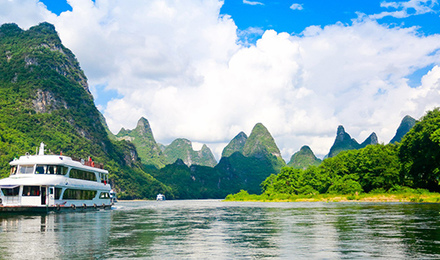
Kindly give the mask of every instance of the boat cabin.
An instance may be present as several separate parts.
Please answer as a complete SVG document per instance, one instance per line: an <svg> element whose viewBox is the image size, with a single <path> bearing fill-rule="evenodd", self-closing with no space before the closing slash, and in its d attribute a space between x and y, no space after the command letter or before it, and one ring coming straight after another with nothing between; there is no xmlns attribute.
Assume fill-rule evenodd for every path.
<svg viewBox="0 0 440 260"><path fill-rule="evenodd" d="M86 164L84 160L80 161L76 161L67 156L49 155L44 155L41 151L44 147L43 143L39 155L30 155L28 154L10 162L11 168L10 177L0 180L0 206L71 206L80 205L84 207L105 204L110 204L110 192L111 188L108 182L108 172L98 165L95 168L93 163Z"/></svg>

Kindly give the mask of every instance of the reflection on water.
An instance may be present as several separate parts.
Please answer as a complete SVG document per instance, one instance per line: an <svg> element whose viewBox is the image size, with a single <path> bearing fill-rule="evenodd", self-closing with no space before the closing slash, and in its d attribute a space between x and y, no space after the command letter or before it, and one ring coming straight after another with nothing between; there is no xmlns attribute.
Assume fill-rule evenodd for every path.
<svg viewBox="0 0 440 260"><path fill-rule="evenodd" d="M111 221L111 215L105 211L101 212L79 213L52 214L42 215L14 215L0 216L0 259L51 259L68 258L72 259L83 258L99 258L105 254L108 248L107 244L108 240Z"/></svg>
<svg viewBox="0 0 440 260"><path fill-rule="evenodd" d="M107 211L26 216L0 216L0 259L22 259L26 258L41 259L59 258L100 259L141 258L164 259L251 259L255 258L314 259L416 258L433 259L440 259L440 204L412 204L390 203L383 204L353 203L266 203L226 202L207 200L194 200L192 201L159 201L118 202L115 210Z"/></svg>

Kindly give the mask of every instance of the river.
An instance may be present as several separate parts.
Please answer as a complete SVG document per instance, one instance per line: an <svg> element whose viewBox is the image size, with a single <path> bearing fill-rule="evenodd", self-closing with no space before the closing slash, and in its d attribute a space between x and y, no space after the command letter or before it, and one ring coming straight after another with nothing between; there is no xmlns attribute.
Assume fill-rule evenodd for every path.
<svg viewBox="0 0 440 260"><path fill-rule="evenodd" d="M241 202L225 202L217 200L171 200L169 201L133 201L117 202L113 210L78 213L65 213L27 216L19 215L0 216L0 259L194 259L440 259L440 204L382 203L322 203L318 202L276 203Z"/></svg>

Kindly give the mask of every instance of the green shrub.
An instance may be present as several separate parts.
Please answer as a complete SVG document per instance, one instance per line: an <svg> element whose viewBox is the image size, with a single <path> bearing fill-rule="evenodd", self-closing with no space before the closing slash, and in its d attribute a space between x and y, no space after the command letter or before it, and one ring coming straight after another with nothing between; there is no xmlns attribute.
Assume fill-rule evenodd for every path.
<svg viewBox="0 0 440 260"><path fill-rule="evenodd" d="M377 188L372 190L368 193L373 194L381 194L386 193L386 190L383 188Z"/></svg>
<svg viewBox="0 0 440 260"><path fill-rule="evenodd" d="M391 193L397 194L412 193L416 193L416 190L412 188L405 186L395 185L388 191Z"/></svg>
<svg viewBox="0 0 440 260"><path fill-rule="evenodd" d="M361 186L357 181L350 179L341 178L341 179L337 181L329 187L328 193L333 194L352 194L364 192Z"/></svg>
<svg viewBox="0 0 440 260"><path fill-rule="evenodd" d="M314 195L319 194L319 192L315 190L312 186L308 185L307 185L305 186L304 186L298 189L298 194L307 195Z"/></svg>

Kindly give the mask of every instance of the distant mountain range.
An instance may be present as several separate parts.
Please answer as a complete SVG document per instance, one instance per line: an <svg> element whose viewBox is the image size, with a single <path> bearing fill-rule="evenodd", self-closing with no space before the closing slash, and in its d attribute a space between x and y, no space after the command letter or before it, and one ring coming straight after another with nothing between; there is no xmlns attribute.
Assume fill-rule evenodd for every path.
<svg viewBox="0 0 440 260"><path fill-rule="evenodd" d="M198 165L214 167L217 163L210 149L205 144L200 151L195 151L193 150L191 141L181 138L174 140L171 144L167 146L159 144L156 142L148 120L142 117L138 122L136 128L132 130L129 130L122 128L116 136L117 140L125 140L133 143L136 147L138 151L138 154L143 164L153 166L157 168L161 168L168 164L176 163L176 160L181 159L186 165L190 166L194 164Z"/></svg>
<svg viewBox="0 0 440 260"><path fill-rule="evenodd" d="M179 138L167 146L156 143L150 124L146 118L140 118L134 130L121 129L117 135L113 135L108 129L105 119L95 106L87 84L87 79L73 53L62 45L53 25L44 23L24 31L14 24L5 24L0 27L0 60L0 170L0 176L4 177L8 175L8 162L18 155L33 151L40 142L45 142L52 152L84 158L91 156L95 161L105 163L105 167L110 171L111 183L121 198L154 198L157 193L165 193L168 198L224 198L227 194L235 193L243 189L256 194L261 193L260 183L272 174L276 174L286 165L272 135L263 124L257 122L248 137L244 132L238 133L223 150L221 159L217 163L210 149L205 144L200 151L194 151L190 140ZM331 157L344 150L358 149L378 142L376 134L372 133L361 145L346 132L343 127L339 125L334 143L327 156ZM293 155L288 165L297 168L306 168L320 163L309 147L304 145L301 150ZM399 142L404 134L414 125L415 120L406 116L392 141Z"/></svg>
<svg viewBox="0 0 440 260"><path fill-rule="evenodd" d="M332 146L328 155L328 157L333 157L335 156L342 151L348 150L359 149L366 147L368 145L373 144L377 144L378 140L376 134L373 132L364 142L360 144L353 138L347 133L346 133L344 128L341 124L337 129L337 133L336 138L333 145Z"/></svg>
<svg viewBox="0 0 440 260"><path fill-rule="evenodd" d="M175 140L168 146L156 143L154 139L153 134L147 119L141 117L136 128L132 130L127 130L122 128L116 136L119 140L126 140L132 142L138 149L139 156L144 164L161 168L168 164L172 164L179 159L188 166L195 165L214 167L217 163L210 149L205 144L200 151L194 151L190 140L179 138ZM230 157L235 153L239 153L246 157L254 157L256 158L270 154L277 160L279 165L284 165L285 163L281 156L279 149L269 131L265 128L263 124L257 123L252 131L253 134L249 137L242 131L234 137L223 150L222 154L222 158ZM326 157L333 157L342 151L365 148L368 145L373 145L378 143L377 135L374 132L360 144L345 131L344 127L340 125L337 130L335 141ZM296 168L306 168L311 165L319 165L321 160L316 157L309 146L303 146L300 151L292 155L291 159L287 165ZM399 142L404 135L414 126L416 120L409 116L405 116L390 143Z"/></svg>
<svg viewBox="0 0 440 260"><path fill-rule="evenodd" d="M116 137L133 142L137 147L137 143L148 143L143 147L153 147L145 157L142 153L143 146L139 148L139 156L145 165L155 165L157 169L149 172L166 185L173 186L177 192L176 197L187 199L190 193L193 198L207 198L214 194L221 196L244 189L252 193L260 193L260 183L273 173L278 173L282 166L286 166L279 149L270 133L262 123L256 123L249 137L243 132L238 133L223 149L221 160L217 164L211 151L205 144L200 151L194 151L190 140L180 138L175 140L168 146L155 143L150 126L145 118L141 118L136 128L132 130L121 129ZM361 148L378 143L378 138L374 132L365 141L360 144L347 133L343 126L339 126L334 143L330 149L328 157L333 157L343 151ZM318 166L322 160L317 158L309 146L303 146L297 153L293 154L287 166L301 169L305 169L312 165ZM414 122L411 117L407 116L402 121L401 125L407 126ZM400 135L411 128L399 127L396 136ZM154 158L159 158L165 167L160 167ZM141 131L149 134L139 135ZM154 147L161 147L160 151Z"/></svg>
<svg viewBox="0 0 440 260"><path fill-rule="evenodd" d="M214 167L217 163L214 156L205 143L199 151L194 151L192 145L191 141L186 139L180 138L173 141L170 145L166 146L162 146L162 150L167 164L171 164L180 158L187 166L196 165Z"/></svg>

